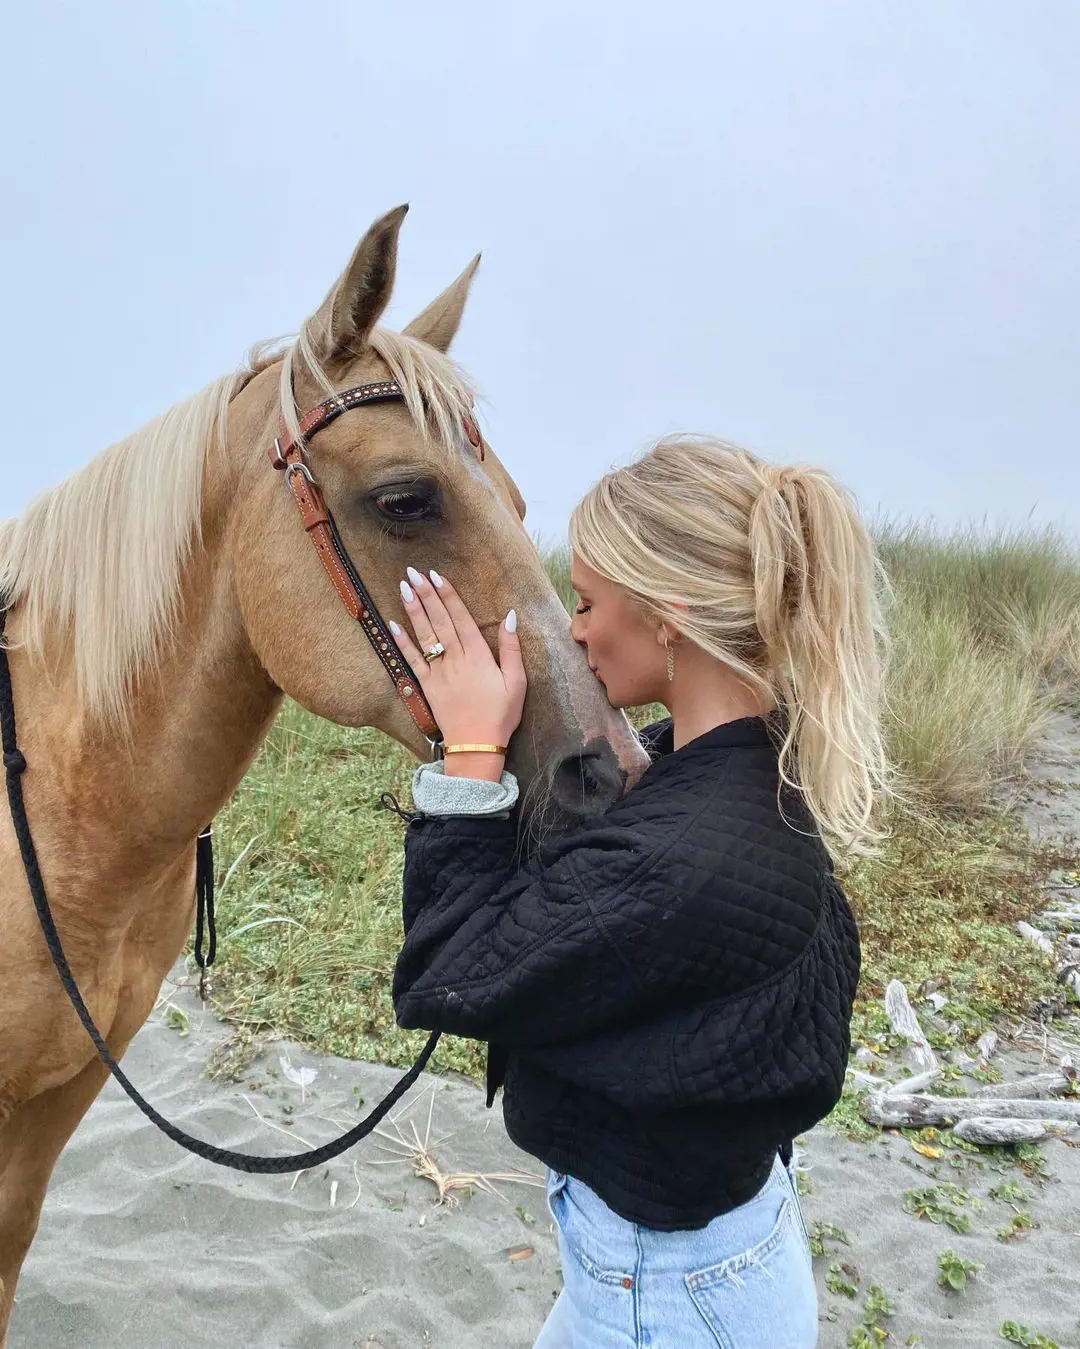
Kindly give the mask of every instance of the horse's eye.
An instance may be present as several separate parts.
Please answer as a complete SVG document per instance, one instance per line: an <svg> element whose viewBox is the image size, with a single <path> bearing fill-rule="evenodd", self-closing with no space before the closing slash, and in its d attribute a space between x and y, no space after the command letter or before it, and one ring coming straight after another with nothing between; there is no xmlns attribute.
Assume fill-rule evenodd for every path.
<svg viewBox="0 0 1080 1349"><path fill-rule="evenodd" d="M396 489L379 492L373 499L380 514L386 519L398 523L413 522L431 518L435 512L435 503L431 494L413 489Z"/></svg>

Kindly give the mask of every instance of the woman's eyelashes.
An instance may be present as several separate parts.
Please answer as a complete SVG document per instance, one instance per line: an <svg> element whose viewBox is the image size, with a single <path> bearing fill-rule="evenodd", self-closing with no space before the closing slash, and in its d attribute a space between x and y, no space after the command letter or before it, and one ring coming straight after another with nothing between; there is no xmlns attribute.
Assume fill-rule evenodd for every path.
<svg viewBox="0 0 1080 1349"><path fill-rule="evenodd" d="M589 610L590 606L580 602L576 607L574 612L579 615L587 613Z"/></svg>

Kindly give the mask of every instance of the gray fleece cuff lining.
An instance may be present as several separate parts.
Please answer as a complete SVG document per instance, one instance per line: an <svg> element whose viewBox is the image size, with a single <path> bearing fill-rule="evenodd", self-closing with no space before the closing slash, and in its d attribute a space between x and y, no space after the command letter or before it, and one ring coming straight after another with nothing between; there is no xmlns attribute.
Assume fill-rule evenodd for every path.
<svg viewBox="0 0 1080 1349"><path fill-rule="evenodd" d="M420 765L415 771L412 780L412 793L416 809L426 814L446 816L478 816L506 818L518 798L518 784L514 775L504 770L498 783L491 781L446 775L444 763L437 761Z"/></svg>

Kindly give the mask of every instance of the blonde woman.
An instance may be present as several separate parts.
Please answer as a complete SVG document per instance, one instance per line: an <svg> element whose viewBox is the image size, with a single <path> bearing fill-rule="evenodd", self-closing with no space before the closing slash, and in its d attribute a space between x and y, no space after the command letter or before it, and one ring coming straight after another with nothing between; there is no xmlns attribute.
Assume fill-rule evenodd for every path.
<svg viewBox="0 0 1080 1349"><path fill-rule="evenodd" d="M664 440L635 462L606 475L576 507L570 525L576 605L571 628L614 707L662 703L672 715L642 733L653 760L639 781L597 820L553 840L524 864L516 855L516 784L500 754L519 721L526 685L513 610L501 627L497 662L449 580L410 569L401 591L413 636L396 629L451 748L443 763L416 770L404 883L405 939L393 993L400 1024L442 1030L489 1041L489 1099L501 1083L509 1135L548 1167L548 1205L558 1228L564 1287L536 1343L544 1348L807 1349L817 1342L817 1302L791 1159L792 1139L829 1113L842 1091L859 960L857 927L830 865L833 853L873 847L875 798L887 787L879 721L880 675L872 545L846 493L822 470L772 466L747 452L710 439ZM447 649L429 664L420 653L437 640Z"/></svg>

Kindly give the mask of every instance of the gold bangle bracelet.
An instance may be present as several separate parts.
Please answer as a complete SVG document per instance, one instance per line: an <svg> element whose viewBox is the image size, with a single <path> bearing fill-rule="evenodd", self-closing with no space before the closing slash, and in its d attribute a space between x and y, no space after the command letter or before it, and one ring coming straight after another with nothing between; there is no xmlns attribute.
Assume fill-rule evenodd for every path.
<svg viewBox="0 0 1080 1349"><path fill-rule="evenodd" d="M492 753L505 755L508 747L496 744L474 743L443 745L443 754L458 753Z"/></svg>

